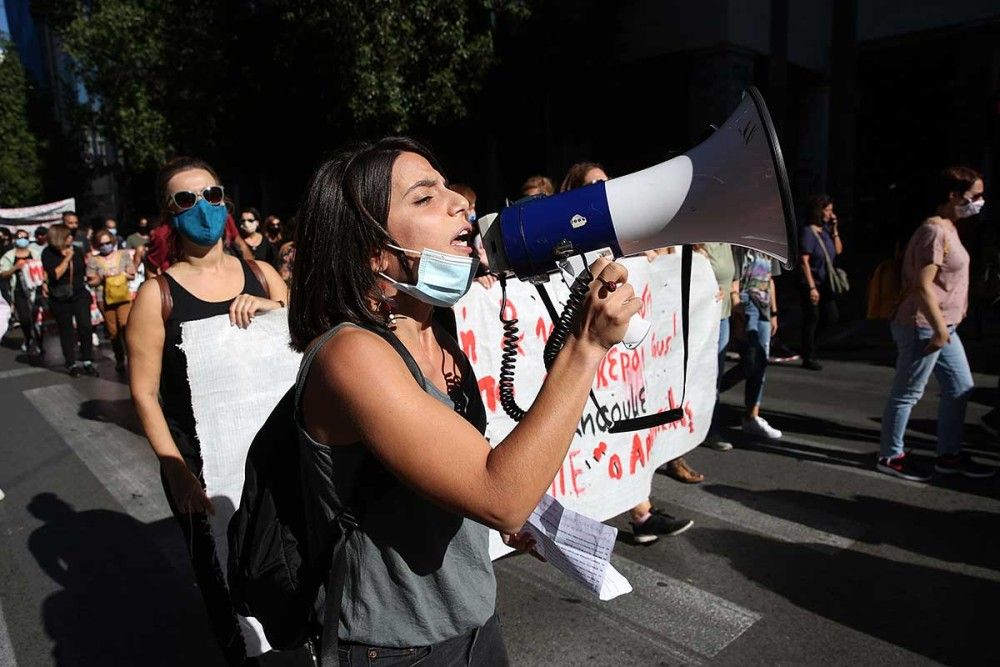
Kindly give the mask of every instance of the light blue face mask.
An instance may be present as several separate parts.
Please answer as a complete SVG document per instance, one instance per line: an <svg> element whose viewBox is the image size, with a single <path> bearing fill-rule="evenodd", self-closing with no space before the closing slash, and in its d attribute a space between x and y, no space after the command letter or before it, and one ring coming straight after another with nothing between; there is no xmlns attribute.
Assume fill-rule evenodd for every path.
<svg viewBox="0 0 1000 667"><path fill-rule="evenodd" d="M395 286L399 291L427 304L440 307L451 307L468 292L479 264L478 257L463 257L425 248L420 252L390 245L389 247L405 253L417 255L421 258L418 264L417 284L413 285L397 281L380 271L379 275Z"/></svg>

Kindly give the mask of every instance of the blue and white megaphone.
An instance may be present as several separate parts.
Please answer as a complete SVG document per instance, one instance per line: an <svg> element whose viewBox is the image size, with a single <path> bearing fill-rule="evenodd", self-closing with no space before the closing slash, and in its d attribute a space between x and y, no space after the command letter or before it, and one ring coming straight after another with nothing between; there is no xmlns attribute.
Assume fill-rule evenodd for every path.
<svg viewBox="0 0 1000 667"><path fill-rule="evenodd" d="M790 189L777 136L760 92L753 86L747 90L740 105L719 130L690 151L655 166L634 173L552 196L522 200L478 221L491 272L524 280L538 278L557 270L559 261L608 248L616 258L666 246L710 242L724 242L764 252L790 267L797 254L796 228ZM626 343L641 333L631 326Z"/></svg>
<svg viewBox="0 0 1000 667"><path fill-rule="evenodd" d="M661 247L710 242L724 242L757 250L775 258L790 268L797 256L796 228L791 194L780 146L764 101L758 89L750 87L729 119L705 141L684 154L638 172L549 197L537 197L518 201L496 214L484 215L478 222L491 272L504 279L513 275L522 280L543 281L556 270L573 277L586 275L586 267L599 254L626 256ZM525 413L513 399L513 373L516 321L505 321L505 350L500 379L500 396L504 409L516 421ZM545 363L548 368L561 347L560 339L567 335L576 309L581 305L586 286L582 280L576 280L564 311L546 345ZM680 409L611 425L610 431L636 430L680 418ZM651 324L635 314L622 341L629 348L638 346L648 333ZM689 281L691 256L685 253L683 266ZM687 317L685 312L685 386L686 380Z"/></svg>

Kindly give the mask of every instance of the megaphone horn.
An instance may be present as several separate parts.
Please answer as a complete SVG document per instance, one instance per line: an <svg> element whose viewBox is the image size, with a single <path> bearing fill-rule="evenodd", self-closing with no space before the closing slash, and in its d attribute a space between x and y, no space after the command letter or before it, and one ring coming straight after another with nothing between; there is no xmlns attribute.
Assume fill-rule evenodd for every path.
<svg viewBox="0 0 1000 667"><path fill-rule="evenodd" d="M616 256L637 254L648 249L672 245L711 242L725 242L761 251L791 267L797 255L797 236L790 189L778 139L761 93L751 86L738 107L718 131L690 151L655 166L634 173L553 196L520 201L479 222L491 270L525 279L554 271L558 260L566 256L610 247Z"/></svg>

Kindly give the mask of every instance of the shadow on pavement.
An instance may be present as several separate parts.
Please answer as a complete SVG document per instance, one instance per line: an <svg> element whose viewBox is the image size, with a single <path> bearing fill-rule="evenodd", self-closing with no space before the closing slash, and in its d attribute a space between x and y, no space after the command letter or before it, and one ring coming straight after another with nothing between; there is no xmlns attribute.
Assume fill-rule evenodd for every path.
<svg viewBox="0 0 1000 667"><path fill-rule="evenodd" d="M113 423L145 439L145 434L142 428L130 397L121 399L91 399L83 401L80 405L77 416L87 420Z"/></svg>
<svg viewBox="0 0 1000 667"><path fill-rule="evenodd" d="M27 546L43 571L62 588L43 601L42 615L45 631L54 640L53 663L59 666L221 664L221 658L207 630L208 625L192 578L178 573L150 539L150 528L123 513L106 510L77 511L54 493L40 493L28 505L29 512L45 524L32 531ZM170 517L154 524L158 524L175 521Z"/></svg>
<svg viewBox="0 0 1000 667"><path fill-rule="evenodd" d="M771 425L786 433L793 439L795 435L814 436L850 441L874 443L873 456L879 441L879 430L847 425L814 415L797 414L767 409L760 411ZM721 420L723 424L740 424L742 412L738 408L722 403ZM735 426L725 434L738 440L746 439L739 428ZM831 450L839 453L841 450Z"/></svg>
<svg viewBox="0 0 1000 667"><path fill-rule="evenodd" d="M966 564L1000 571L1000 534L994 529L1000 518L999 513L974 510L949 511L915 506L872 496L856 495L849 499L793 490L776 490L757 492L721 484L708 484L702 488L707 493L738 502L754 510L833 534L875 545L888 545L943 561ZM843 534L845 522L864 528L854 534ZM824 521L828 517L836 517L836 522Z"/></svg>
<svg viewBox="0 0 1000 667"><path fill-rule="evenodd" d="M842 551L830 556L811 545L794 544L728 529L703 528L690 533L689 541L699 550L726 558L734 569L762 587L802 608L839 624L946 664L988 664L997 659L996 624L992 610L1000 593L999 582L881 558L854 551ZM826 659L836 662L839 658L828 654Z"/></svg>

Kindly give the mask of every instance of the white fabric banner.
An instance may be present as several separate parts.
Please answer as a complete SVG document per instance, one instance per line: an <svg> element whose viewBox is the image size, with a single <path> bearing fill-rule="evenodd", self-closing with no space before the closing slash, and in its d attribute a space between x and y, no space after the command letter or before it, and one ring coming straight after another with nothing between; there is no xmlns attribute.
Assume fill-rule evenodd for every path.
<svg viewBox="0 0 1000 667"><path fill-rule="evenodd" d="M0 224L26 229L31 232L40 225L47 227L55 223L61 222L62 213L68 211L74 211L76 206L74 197L62 200L30 207L10 208L0 208Z"/></svg>
<svg viewBox="0 0 1000 667"><path fill-rule="evenodd" d="M588 400L577 434L560 471L548 492L569 509L602 521L626 511L648 497L655 468L699 445L707 434L714 404L717 369L717 348L720 306L716 299L718 285L707 259L694 253L691 286L689 363L686 395L683 402L684 418L679 422L631 433L608 434L606 421L599 419L594 404ZM683 393L683 351L680 282L680 254L658 256L651 264L644 257L619 260L629 269L629 281L643 300L642 315L652 323L650 332L639 348L631 351L617 344L600 365L593 387L598 402L607 408L612 421L680 407ZM501 299L499 284L487 291L477 283L455 308L459 342L474 367L489 418L487 437L496 446L516 425L503 411L498 394L503 328L498 318ZM520 330L514 393L519 406L527 410L544 381L543 349L553 324L535 286L518 282L508 282L505 318L518 318ZM569 290L557 276L543 286L560 312Z"/></svg>
<svg viewBox="0 0 1000 667"><path fill-rule="evenodd" d="M222 569L226 573L228 552L227 531L229 522L239 504L244 482L246 457L251 442L280 399L294 383L301 356L288 348L289 334L286 309L281 309L256 316L246 330L229 325L228 314L182 324L182 349L186 355L193 410L203 461L203 474L207 492L215 507L215 515L209 516ZM250 657L271 650L256 619L239 617Z"/></svg>

